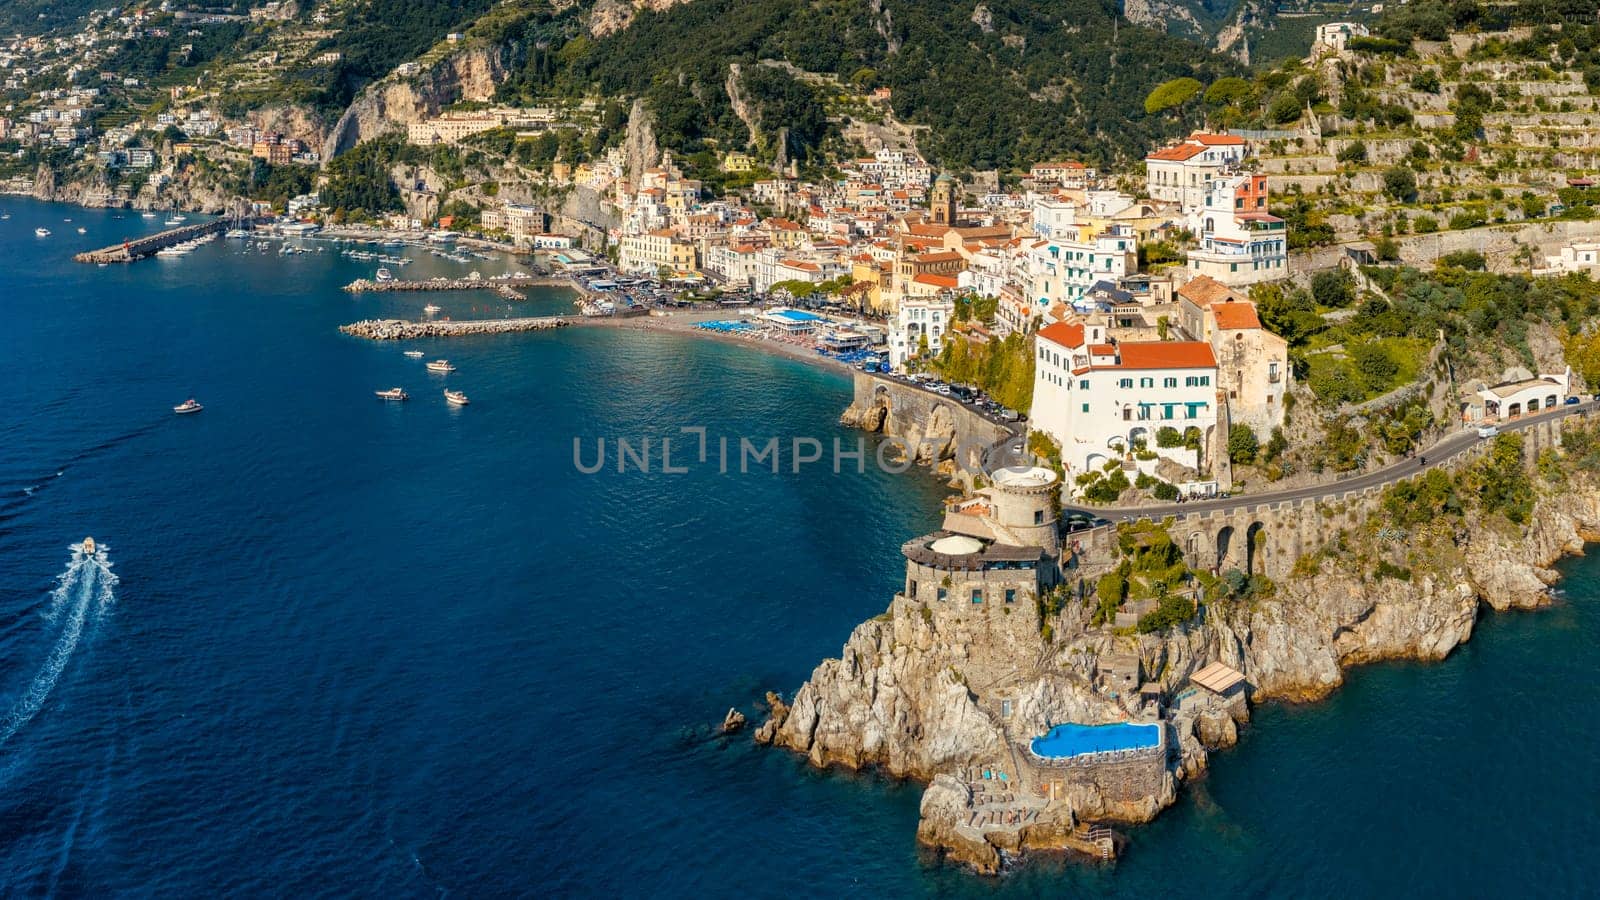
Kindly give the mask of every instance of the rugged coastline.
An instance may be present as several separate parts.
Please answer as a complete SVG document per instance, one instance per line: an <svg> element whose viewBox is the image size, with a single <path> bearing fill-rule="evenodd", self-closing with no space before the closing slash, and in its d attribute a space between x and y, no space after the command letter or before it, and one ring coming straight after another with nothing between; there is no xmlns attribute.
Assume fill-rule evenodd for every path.
<svg viewBox="0 0 1600 900"><path fill-rule="evenodd" d="M1026 604L998 619L969 611L951 616L898 592L884 613L854 628L838 658L824 660L789 700L769 694L770 716L757 731L757 740L797 752L817 767L867 768L925 783L918 841L982 873L996 873L1010 857L1027 850L1071 850L1107 856L1104 825L1146 823L1175 801L1179 785L1206 772L1210 753L1235 744L1252 702L1318 700L1338 688L1354 665L1393 659L1440 660L1471 637L1480 609L1533 609L1548 604L1554 563L1600 537L1600 482L1583 468L1563 474L1560 486L1543 479L1527 526L1486 519L1459 526L1430 525L1400 542L1351 529L1346 560L1309 555L1267 595L1204 605L1200 617L1157 634L1090 625L1093 607L1075 602ZM1107 682L1131 657L1144 699L1159 691L1167 750L1158 767L1097 773L1058 772L1027 756L1026 740L1062 722L1094 724L1136 720L1150 711ZM1216 661L1243 673L1249 702L1216 703L1187 685L1201 668ZM857 401L845 421L907 433L928 424L881 417ZM1430 557L1403 578L1374 575L1371 564L1397 555ZM973 773L1007 772L1010 777L995 816L993 787Z"/></svg>

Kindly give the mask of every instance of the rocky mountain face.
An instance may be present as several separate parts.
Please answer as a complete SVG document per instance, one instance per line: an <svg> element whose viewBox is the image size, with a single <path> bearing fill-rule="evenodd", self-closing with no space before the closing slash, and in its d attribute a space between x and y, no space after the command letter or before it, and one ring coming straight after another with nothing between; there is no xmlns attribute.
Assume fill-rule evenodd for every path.
<svg viewBox="0 0 1600 900"><path fill-rule="evenodd" d="M772 712L756 739L798 752L818 767L875 768L891 775L927 781L919 839L985 872L998 869L1002 851L1079 846L1080 821L1147 822L1175 799L1177 783L1204 772L1210 751L1236 742L1240 714L1213 708L1178 714L1168 727L1169 779L1138 798L1108 796L1092 784L1069 782L1065 793L1022 828L971 828L972 787L960 774L988 766L1011 771L1020 745L1062 722L1093 724L1127 720L1134 711L1127 698L1108 690L1101 680L1103 663L1121 653L1137 656L1142 671L1171 699L1205 663L1221 661L1245 674L1253 699L1314 700L1334 690L1354 664L1397 658L1440 659L1470 637L1480 608L1529 609L1548 603L1547 587L1557 579L1549 565L1600 537L1600 484L1591 478L1570 490L1546 493L1526 529L1479 527L1466 536L1455 564L1405 582L1338 570L1283 582L1269 599L1211 605L1203 622L1158 635L1116 636L1103 629L1086 629L1089 609L1072 602L1048 622L1037 611L1016 609L1029 627L995 628L980 616L953 619L896 596L885 613L856 627L837 658L824 660L788 702L769 694Z"/></svg>
<svg viewBox="0 0 1600 900"><path fill-rule="evenodd" d="M401 126L436 116L443 107L462 101L485 101L491 99L497 86L516 62L510 45L473 48L447 57L430 69L411 77L390 76L365 87L332 127L323 144L323 158L330 158L397 125Z"/></svg>

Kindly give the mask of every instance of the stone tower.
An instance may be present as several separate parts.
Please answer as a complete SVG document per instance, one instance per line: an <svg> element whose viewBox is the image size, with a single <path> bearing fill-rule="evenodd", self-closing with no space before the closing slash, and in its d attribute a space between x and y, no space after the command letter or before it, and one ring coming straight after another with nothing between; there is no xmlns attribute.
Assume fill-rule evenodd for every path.
<svg viewBox="0 0 1600 900"><path fill-rule="evenodd" d="M931 198L930 202L932 223L953 227L956 223L958 185L953 177L946 173L938 176L931 189Z"/></svg>
<svg viewBox="0 0 1600 900"><path fill-rule="evenodd" d="M988 520L999 542L1019 546L1040 547L1051 557L1059 555L1060 545L1057 527L1057 495L1060 489L1055 471L1040 467L1014 466L991 472L992 485L988 492L993 505Z"/></svg>

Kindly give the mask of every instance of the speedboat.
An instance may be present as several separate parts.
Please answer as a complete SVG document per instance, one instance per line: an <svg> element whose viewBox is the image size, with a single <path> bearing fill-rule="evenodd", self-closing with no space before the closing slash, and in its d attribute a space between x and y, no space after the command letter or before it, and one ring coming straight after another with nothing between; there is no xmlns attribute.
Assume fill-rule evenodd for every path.
<svg viewBox="0 0 1600 900"><path fill-rule="evenodd" d="M442 309L438 306L430 303L423 308L425 314L432 315L437 313Z"/></svg>
<svg viewBox="0 0 1600 900"><path fill-rule="evenodd" d="M51 233L49 229L43 227L39 227L34 230L37 237L48 237Z"/></svg>
<svg viewBox="0 0 1600 900"><path fill-rule="evenodd" d="M82 541L81 549L84 554L88 556L94 555L97 551L95 540L91 537L87 537Z"/></svg>
<svg viewBox="0 0 1600 900"><path fill-rule="evenodd" d="M375 278L378 283L394 281L393 273L387 268L380 267L376 272Z"/></svg>
<svg viewBox="0 0 1600 900"><path fill-rule="evenodd" d="M426 363L426 368L431 372L446 374L456 371L456 367L450 364L448 360L444 359L440 359Z"/></svg>
<svg viewBox="0 0 1600 900"><path fill-rule="evenodd" d="M178 414L188 414L200 412L204 407L192 397L183 403L174 407L174 412Z"/></svg>
<svg viewBox="0 0 1600 900"><path fill-rule="evenodd" d="M82 234L86 234L86 228L82 227L77 227L77 233Z"/></svg>
<svg viewBox="0 0 1600 900"><path fill-rule="evenodd" d="M381 399L387 401L404 401L409 399L409 395L400 386L388 389L375 391L376 396Z"/></svg>
<svg viewBox="0 0 1600 900"><path fill-rule="evenodd" d="M463 406L468 405L470 401L464 392L457 390L452 390L446 389L443 393L445 398L450 405L457 406Z"/></svg>
<svg viewBox="0 0 1600 900"><path fill-rule="evenodd" d="M404 355L409 358L421 358L424 356L424 352L419 350L408 350L404 351Z"/></svg>

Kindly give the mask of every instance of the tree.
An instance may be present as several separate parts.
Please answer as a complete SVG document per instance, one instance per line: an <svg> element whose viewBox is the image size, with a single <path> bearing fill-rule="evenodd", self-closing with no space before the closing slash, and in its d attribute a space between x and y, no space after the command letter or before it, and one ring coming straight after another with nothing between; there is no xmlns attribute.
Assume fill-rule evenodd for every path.
<svg viewBox="0 0 1600 900"><path fill-rule="evenodd" d="M1358 376L1362 379L1368 393L1381 393L1388 389L1393 379L1399 373L1399 367L1393 358L1381 344L1376 342L1369 342L1351 347L1349 354Z"/></svg>
<svg viewBox="0 0 1600 900"><path fill-rule="evenodd" d="M1148 94L1144 103L1144 108L1147 114L1154 115L1183 105L1200 93L1203 85L1197 80L1188 76L1170 80L1159 85Z"/></svg>
<svg viewBox="0 0 1600 900"><path fill-rule="evenodd" d="M1223 107L1239 104L1252 95L1254 89L1250 82L1242 78L1230 76L1216 80L1205 91L1203 99L1208 106Z"/></svg>
<svg viewBox="0 0 1600 900"><path fill-rule="evenodd" d="M1572 334L1564 340L1564 348L1567 361L1591 389L1600 386L1600 329L1585 333Z"/></svg>
<svg viewBox="0 0 1600 900"><path fill-rule="evenodd" d="M1331 309L1339 309L1349 306L1355 299L1355 284L1353 276L1348 272L1341 269L1319 271L1312 278L1312 295L1317 305Z"/></svg>
<svg viewBox="0 0 1600 900"><path fill-rule="evenodd" d="M1268 108L1268 117L1273 124L1287 124L1293 122L1301 116L1301 105L1297 96L1292 92L1287 91L1279 94L1273 99Z"/></svg>
<svg viewBox="0 0 1600 900"><path fill-rule="evenodd" d="M1400 202L1412 202L1417 197L1417 184L1415 175L1409 168L1402 166L1391 166L1383 172L1384 192L1393 199Z"/></svg>
<svg viewBox="0 0 1600 900"><path fill-rule="evenodd" d="M1368 148L1364 142L1357 140L1340 150L1337 157L1340 162L1351 163L1358 163L1365 162L1368 157Z"/></svg>
<svg viewBox="0 0 1600 900"><path fill-rule="evenodd" d="M1253 429L1244 424L1234 424L1230 429L1228 437L1228 451L1230 460L1236 464L1248 464L1254 461L1259 449L1259 441Z"/></svg>

